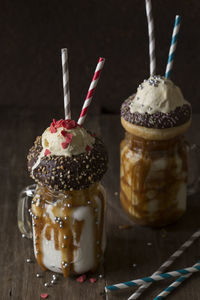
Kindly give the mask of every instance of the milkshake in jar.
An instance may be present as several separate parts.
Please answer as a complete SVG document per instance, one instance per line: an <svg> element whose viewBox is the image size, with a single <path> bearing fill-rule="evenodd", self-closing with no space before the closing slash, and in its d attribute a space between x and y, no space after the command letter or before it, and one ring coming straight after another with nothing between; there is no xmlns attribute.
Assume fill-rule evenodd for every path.
<svg viewBox="0 0 200 300"><path fill-rule="evenodd" d="M42 268L51 270L55 272L62 273L66 278L70 274L80 274L90 271L95 271L103 257L103 253L105 249L105 231L104 224L105 202L105 191L100 182L107 169L108 158L106 149L101 139L83 128L73 120L61 120L57 121L54 119L50 126L44 132L41 136L37 138L28 155L28 169L31 176L37 184L30 210L32 221L34 251L37 261Z"/></svg>
<svg viewBox="0 0 200 300"><path fill-rule="evenodd" d="M121 144L120 181L121 188L120 195L121 202L124 209L134 222L144 225L157 226L162 226L170 223L178 219L186 211L187 181L187 155L186 146L183 135L190 125L191 121L191 105L184 98L179 88L170 80L164 77L153 75L138 86L137 93L131 96L122 104L121 111L121 123L125 130L125 137Z"/></svg>

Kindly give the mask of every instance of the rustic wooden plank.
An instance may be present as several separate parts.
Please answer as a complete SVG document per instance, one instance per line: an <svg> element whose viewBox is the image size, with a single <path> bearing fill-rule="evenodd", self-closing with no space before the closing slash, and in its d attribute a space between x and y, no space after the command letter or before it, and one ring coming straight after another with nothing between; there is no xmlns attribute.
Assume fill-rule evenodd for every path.
<svg viewBox="0 0 200 300"><path fill-rule="evenodd" d="M108 147L110 159L110 163L109 170L104 181L108 191L107 236L108 244L105 259L105 264L106 284L112 284L138 278L152 274L194 231L198 229L199 225L199 210L200 206L199 199L199 194L188 198L188 212L177 222L162 229L154 229L135 225L131 228L126 230L120 230L119 225L124 224L133 225L121 208L119 198L119 144L123 137L124 132L120 125L120 120L119 116L106 115L102 117L101 122L103 137ZM173 299L200 299L199 275L194 275L180 287L177 291L173 293ZM186 251L186 253L177 260L170 269L172 270L181 267L189 266L195 263L199 257L200 245L198 241ZM152 285L142 296L141 299L152 299L170 283L169 280ZM193 116L193 124L187 136L191 142L200 141L200 132L199 115ZM132 294L135 289L132 289L124 291L109 293L107 299L111 300L118 299L123 300ZM153 243L149 247L147 243ZM132 264L136 264L135 269Z"/></svg>

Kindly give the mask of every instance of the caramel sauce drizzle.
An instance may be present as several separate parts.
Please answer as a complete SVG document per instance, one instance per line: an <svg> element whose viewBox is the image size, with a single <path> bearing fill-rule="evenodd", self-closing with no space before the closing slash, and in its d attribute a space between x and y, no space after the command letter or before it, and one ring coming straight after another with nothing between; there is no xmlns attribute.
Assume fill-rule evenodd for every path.
<svg viewBox="0 0 200 300"><path fill-rule="evenodd" d="M55 249L61 251L62 258L61 266L64 277L68 277L70 273L76 273L74 269L74 253L77 248L75 242L79 244L85 221L83 220L80 221L72 218L72 212L74 208L82 206L89 206L93 219L94 245L94 266L91 271L95 271L98 267L99 262L103 255L102 246L102 240L104 219L105 199L99 183L95 183L87 189L79 191L64 191L61 193L57 192L57 193L51 191L45 187L38 185L36 189L34 199L33 197L32 211L34 215L33 220L35 235L36 258L39 265L45 270L47 269L43 262L42 234L44 230L44 236L49 242L52 238L52 233L54 238L54 245ZM54 217L54 221L49 215L47 208L51 204L51 211ZM98 208L95 198L96 196L100 201L100 208ZM97 222L99 209L102 211L101 212L100 219L98 223Z"/></svg>
<svg viewBox="0 0 200 300"><path fill-rule="evenodd" d="M121 187L120 196L121 202L125 210L135 222L146 225L161 226L169 223L175 220L185 212L179 208L178 209L177 197L181 184L186 184L187 180L187 156L185 144L182 136L178 136L172 139L164 141L153 141L147 140L134 136L129 133L126 133L125 138L121 143L120 147L121 153L121 176L120 174ZM148 176L153 162L158 159L165 159L166 163L164 169L157 171L157 175ZM150 212L148 206L156 198L158 206L156 211ZM181 167L178 171L177 156L179 161L181 161Z"/></svg>

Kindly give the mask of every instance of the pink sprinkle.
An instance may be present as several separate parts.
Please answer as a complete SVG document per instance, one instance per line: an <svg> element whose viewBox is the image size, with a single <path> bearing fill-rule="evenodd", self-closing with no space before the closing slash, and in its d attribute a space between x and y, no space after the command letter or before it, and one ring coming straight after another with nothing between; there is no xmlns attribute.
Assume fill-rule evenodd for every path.
<svg viewBox="0 0 200 300"><path fill-rule="evenodd" d="M44 155L46 156L52 153L47 149L46 148Z"/></svg>
<svg viewBox="0 0 200 300"><path fill-rule="evenodd" d="M88 145L87 144L86 149L87 152L91 150L92 148Z"/></svg>
<svg viewBox="0 0 200 300"><path fill-rule="evenodd" d="M64 142L62 143L61 144L63 149L66 149L68 147L69 143L65 142Z"/></svg>
<svg viewBox="0 0 200 300"><path fill-rule="evenodd" d="M63 130L61 132L62 136L66 137L68 135L67 131Z"/></svg>
<svg viewBox="0 0 200 300"><path fill-rule="evenodd" d="M73 136L71 133L67 133L66 140L67 143L71 143L72 139L72 135Z"/></svg>
<svg viewBox="0 0 200 300"><path fill-rule="evenodd" d="M48 296L48 294L46 293L42 293L40 296L41 298L46 299Z"/></svg>
<svg viewBox="0 0 200 300"><path fill-rule="evenodd" d="M82 283L87 279L87 276L84 274L80 276L76 279L77 282Z"/></svg>
<svg viewBox="0 0 200 300"><path fill-rule="evenodd" d="M91 278L89 279L91 283L95 283L97 280L97 278Z"/></svg>
<svg viewBox="0 0 200 300"><path fill-rule="evenodd" d="M77 127L77 125L75 121L73 120L72 120L66 119L68 120L63 120L62 125L64 128L69 129L73 129L73 128Z"/></svg>
<svg viewBox="0 0 200 300"><path fill-rule="evenodd" d="M53 121L50 126L50 132L52 133L56 133L57 132L57 128L56 130L54 123L53 125Z"/></svg>

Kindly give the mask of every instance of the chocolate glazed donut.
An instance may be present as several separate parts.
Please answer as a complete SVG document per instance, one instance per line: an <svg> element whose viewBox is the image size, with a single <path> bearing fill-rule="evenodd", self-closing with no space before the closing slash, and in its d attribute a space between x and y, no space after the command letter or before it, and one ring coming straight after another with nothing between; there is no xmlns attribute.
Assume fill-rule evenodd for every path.
<svg viewBox="0 0 200 300"><path fill-rule="evenodd" d="M63 190L71 190L69 191L86 189L92 184L101 180L105 172L107 171L108 159L107 151L103 143L99 137L95 137L95 142L93 146L90 150L80 154L69 157L65 156L58 156L54 155L50 156L43 156L38 166L32 171L32 167L36 162L41 151L42 151L41 136L37 137L33 147L31 148L27 157L28 161L28 168L30 175L36 182L56 191Z"/></svg>

